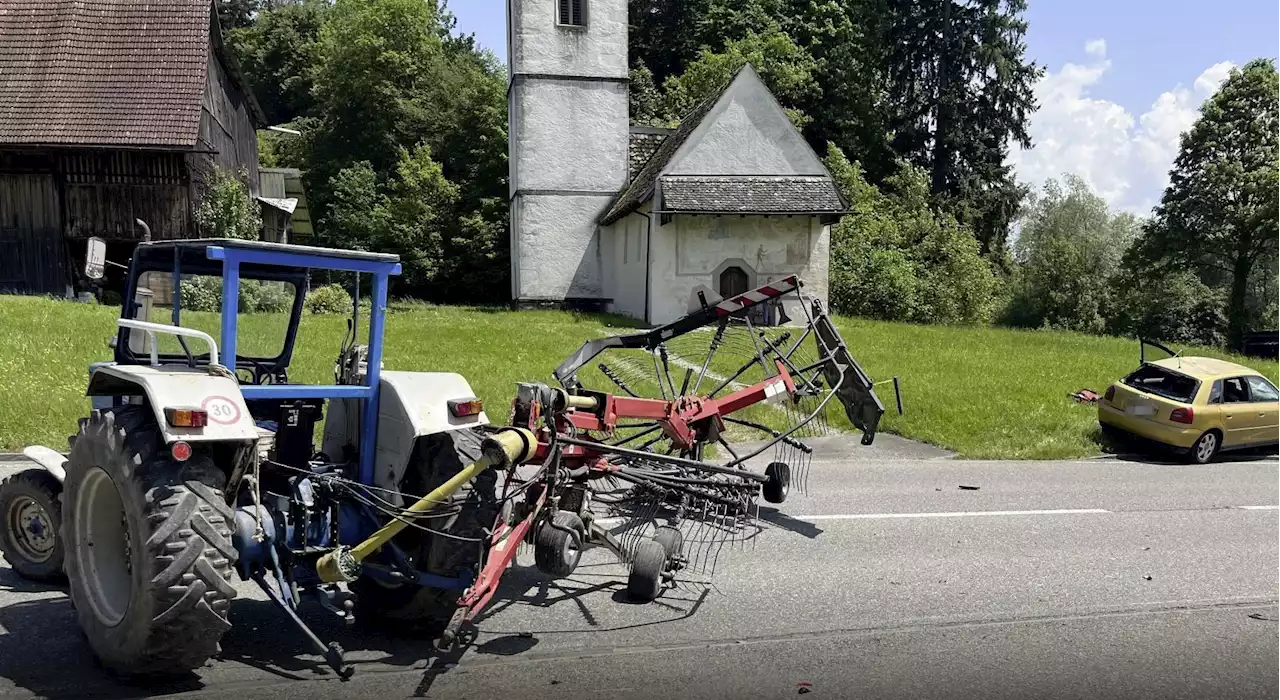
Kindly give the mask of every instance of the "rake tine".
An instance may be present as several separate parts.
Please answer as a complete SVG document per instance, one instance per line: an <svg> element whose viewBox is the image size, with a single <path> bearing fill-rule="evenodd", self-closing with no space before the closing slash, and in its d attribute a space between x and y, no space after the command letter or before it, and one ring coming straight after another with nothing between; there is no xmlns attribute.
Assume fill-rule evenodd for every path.
<svg viewBox="0 0 1280 700"><path fill-rule="evenodd" d="M718 349L727 327L727 322L721 322L717 328L709 345L708 352L696 382L693 388L693 393L696 395L699 388L708 371L711 360Z"/></svg>
<svg viewBox="0 0 1280 700"><path fill-rule="evenodd" d="M651 354L653 360L655 379L659 387L661 393L661 397L664 401L668 399L666 385L663 381L663 374L662 369L659 363L659 359L658 352L656 351ZM662 345L658 347L665 349Z"/></svg>
<svg viewBox="0 0 1280 700"><path fill-rule="evenodd" d="M638 397L628 386L613 370L603 363L599 363L598 367L605 376L631 397Z"/></svg>
<svg viewBox="0 0 1280 700"><path fill-rule="evenodd" d="M722 531L722 536L718 538L718 542L716 548L711 564L711 575L713 578L717 567L719 558L724 546L725 541L733 535L731 530L726 529ZM721 513L720 517L722 521L728 517L727 506L721 506Z"/></svg>
<svg viewBox="0 0 1280 700"><path fill-rule="evenodd" d="M705 567L699 568L700 563L704 565L704 539L709 528L708 517L708 510L709 504L703 500L699 515L699 528L697 536L695 540L696 552L693 567L701 572L705 573Z"/></svg>

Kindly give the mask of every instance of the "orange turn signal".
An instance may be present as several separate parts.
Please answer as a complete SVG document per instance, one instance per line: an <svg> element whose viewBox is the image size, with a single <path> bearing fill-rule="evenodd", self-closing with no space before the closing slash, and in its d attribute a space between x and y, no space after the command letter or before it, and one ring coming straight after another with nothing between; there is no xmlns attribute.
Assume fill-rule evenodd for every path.
<svg viewBox="0 0 1280 700"><path fill-rule="evenodd" d="M477 415L483 411L483 403L480 399L471 398L462 400L450 400L447 402L452 416L460 418L473 416Z"/></svg>
<svg viewBox="0 0 1280 700"><path fill-rule="evenodd" d="M207 424L208 414L204 410L192 408L181 408L167 407L165 411L166 420L170 426L174 427L191 428L204 428Z"/></svg>

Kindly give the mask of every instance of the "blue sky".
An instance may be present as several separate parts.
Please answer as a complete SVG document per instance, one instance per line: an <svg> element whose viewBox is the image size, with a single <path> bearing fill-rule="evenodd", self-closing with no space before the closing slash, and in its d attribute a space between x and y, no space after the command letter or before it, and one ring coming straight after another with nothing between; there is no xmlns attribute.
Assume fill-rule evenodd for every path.
<svg viewBox="0 0 1280 700"><path fill-rule="evenodd" d="M1276 58L1280 51L1277 28L1280 23L1280 4L1274 0L1029 0L1028 56L1046 68L1046 76L1037 89L1041 105L1030 126L1037 146L1030 151L1010 154L1021 179L1035 185L1069 171L1083 177L1115 207L1144 214L1158 201L1178 144L1178 135L1193 123L1200 103L1214 91L1231 67L1257 57ZM449 0L461 32L476 34L479 42L505 60L505 0Z"/></svg>

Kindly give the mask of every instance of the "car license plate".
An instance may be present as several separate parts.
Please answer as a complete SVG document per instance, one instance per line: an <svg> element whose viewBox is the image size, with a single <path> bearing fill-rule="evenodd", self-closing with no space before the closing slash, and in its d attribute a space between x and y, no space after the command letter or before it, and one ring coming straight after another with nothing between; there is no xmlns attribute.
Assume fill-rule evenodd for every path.
<svg viewBox="0 0 1280 700"><path fill-rule="evenodd" d="M1155 410L1154 406L1142 404L1138 404L1136 405L1129 405L1125 408L1127 413L1134 416L1147 417L1155 415Z"/></svg>

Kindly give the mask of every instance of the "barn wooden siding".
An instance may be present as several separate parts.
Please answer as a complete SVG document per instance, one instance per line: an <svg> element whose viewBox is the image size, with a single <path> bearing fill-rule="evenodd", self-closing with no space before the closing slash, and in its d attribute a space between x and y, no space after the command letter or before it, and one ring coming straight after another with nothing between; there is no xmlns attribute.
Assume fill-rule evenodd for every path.
<svg viewBox="0 0 1280 700"><path fill-rule="evenodd" d="M26 149L0 151L0 258L0 291L63 295L77 280L76 268L82 263L86 239L94 235L113 243L133 243L142 239L143 231L134 221L141 219L149 225L154 239L193 236L193 214L188 199L189 183L184 154L173 152L72 149Z"/></svg>
<svg viewBox="0 0 1280 700"><path fill-rule="evenodd" d="M59 169L66 181L66 237L80 240L97 235L109 241L138 241L144 232L135 222L140 218L150 227L153 240L187 237L191 235L193 214L188 202L189 183L183 154L167 152L139 152L123 151L81 152L59 156Z"/></svg>
<svg viewBox="0 0 1280 700"><path fill-rule="evenodd" d="M0 293L18 292L63 295L69 281L66 274L64 240L60 233L60 202L57 185L53 173L0 173Z"/></svg>
<svg viewBox="0 0 1280 700"><path fill-rule="evenodd" d="M256 127L246 98L211 48L209 55L207 78L202 104L199 128L199 150L189 159L192 181L192 201L199 202L203 197L205 175L215 166L234 172L243 170L247 175L250 194L254 198L260 194Z"/></svg>

